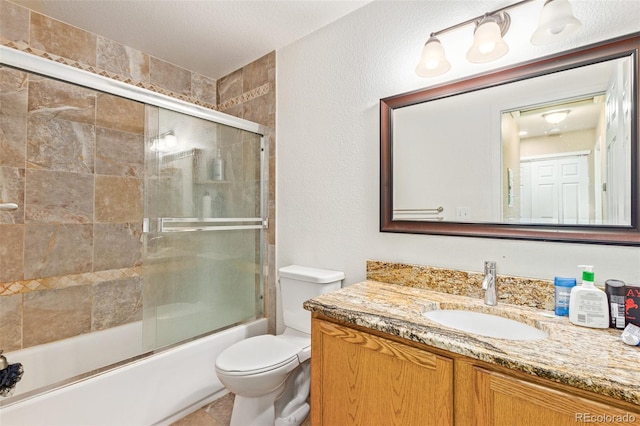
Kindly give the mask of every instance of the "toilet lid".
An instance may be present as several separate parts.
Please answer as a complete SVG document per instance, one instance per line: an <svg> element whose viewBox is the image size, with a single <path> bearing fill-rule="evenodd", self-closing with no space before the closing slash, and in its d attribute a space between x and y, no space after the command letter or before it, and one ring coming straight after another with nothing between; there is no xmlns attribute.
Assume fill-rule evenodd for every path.
<svg viewBox="0 0 640 426"><path fill-rule="evenodd" d="M289 339L280 338L280 336L266 335L262 335L240 341L234 344L222 352L218 357L216 361L216 368L229 372L242 372L248 374L254 374L275 369L293 361L297 362L297 355L301 350L310 345L309 341L305 343Z"/></svg>

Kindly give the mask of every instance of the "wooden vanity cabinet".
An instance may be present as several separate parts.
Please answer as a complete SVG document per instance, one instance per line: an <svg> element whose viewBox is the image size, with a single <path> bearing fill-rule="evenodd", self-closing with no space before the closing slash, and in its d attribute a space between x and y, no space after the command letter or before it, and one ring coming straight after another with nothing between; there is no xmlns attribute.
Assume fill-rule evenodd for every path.
<svg viewBox="0 0 640 426"><path fill-rule="evenodd" d="M585 398L566 392L526 381L493 371L475 366L472 369L473 399L472 407L473 423L468 424L483 425L565 425L590 423L605 424L636 425L640 424L640 414L616 408L608 404Z"/></svg>
<svg viewBox="0 0 640 426"><path fill-rule="evenodd" d="M331 322L314 319L312 325L311 390L311 424L332 426L351 425L453 425L453 360L391 340Z"/></svg>
<svg viewBox="0 0 640 426"><path fill-rule="evenodd" d="M467 425L489 426L533 425L610 424L640 425L640 407L614 399L528 375L459 355L411 342L401 343L402 339L341 324L326 320L318 314L314 314L312 322L311 397L311 426L384 425Z"/></svg>

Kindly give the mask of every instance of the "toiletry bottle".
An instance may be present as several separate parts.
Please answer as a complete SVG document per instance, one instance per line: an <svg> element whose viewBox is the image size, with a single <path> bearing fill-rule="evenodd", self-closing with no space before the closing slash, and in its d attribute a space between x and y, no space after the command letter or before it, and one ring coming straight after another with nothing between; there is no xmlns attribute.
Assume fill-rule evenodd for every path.
<svg viewBox="0 0 640 426"><path fill-rule="evenodd" d="M576 278L570 278L554 277L555 303L555 315L560 316L569 316L569 308L570 296L572 288L576 286Z"/></svg>
<svg viewBox="0 0 640 426"><path fill-rule="evenodd" d="M599 289L594 286L594 279L593 266L587 265L578 265L584 268L582 275L582 285L573 287L570 294L569 317L570 321L576 325L594 328L609 328L609 309L605 292Z"/></svg>
<svg viewBox="0 0 640 426"><path fill-rule="evenodd" d="M625 317L625 295L626 289L624 281L610 279L605 282L605 292L607 296L609 306L610 322L610 328L624 329L626 324Z"/></svg>
<svg viewBox="0 0 640 426"><path fill-rule="evenodd" d="M221 149L217 149L217 157L212 160L212 179L218 181L224 180L224 161L221 155Z"/></svg>
<svg viewBox="0 0 640 426"><path fill-rule="evenodd" d="M212 198L207 191L205 193L202 199L202 218L210 218L212 215Z"/></svg>

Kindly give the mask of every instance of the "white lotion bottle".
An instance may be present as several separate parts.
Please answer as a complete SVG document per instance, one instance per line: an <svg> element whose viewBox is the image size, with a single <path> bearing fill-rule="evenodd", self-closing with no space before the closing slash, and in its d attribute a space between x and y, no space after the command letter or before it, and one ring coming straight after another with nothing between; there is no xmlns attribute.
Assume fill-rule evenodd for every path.
<svg viewBox="0 0 640 426"><path fill-rule="evenodd" d="M570 294L569 317L571 323L581 326L593 328L609 328L609 311L606 293L594 286L594 279L593 266L589 265L578 265L584 269L582 276L582 285L573 287Z"/></svg>
<svg viewBox="0 0 640 426"><path fill-rule="evenodd" d="M216 181L223 181L225 178L224 161L221 155L221 149L217 149L217 157L212 160L212 179Z"/></svg>

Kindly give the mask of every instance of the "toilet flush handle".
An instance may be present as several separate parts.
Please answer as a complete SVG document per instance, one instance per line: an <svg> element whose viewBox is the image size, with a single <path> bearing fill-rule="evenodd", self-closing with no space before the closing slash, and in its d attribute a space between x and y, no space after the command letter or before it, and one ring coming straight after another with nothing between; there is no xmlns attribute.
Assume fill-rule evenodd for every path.
<svg viewBox="0 0 640 426"><path fill-rule="evenodd" d="M302 349L297 355L298 359L299 359L299 363L302 363L307 360L310 359L311 353L311 346L309 346L307 347Z"/></svg>

